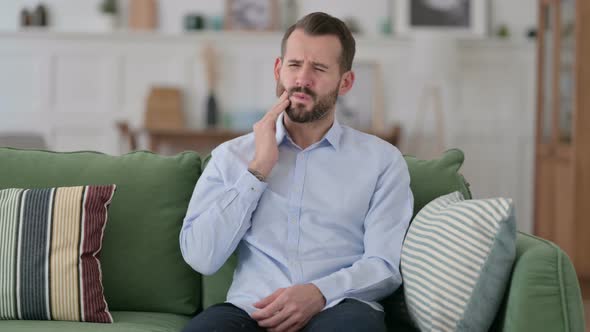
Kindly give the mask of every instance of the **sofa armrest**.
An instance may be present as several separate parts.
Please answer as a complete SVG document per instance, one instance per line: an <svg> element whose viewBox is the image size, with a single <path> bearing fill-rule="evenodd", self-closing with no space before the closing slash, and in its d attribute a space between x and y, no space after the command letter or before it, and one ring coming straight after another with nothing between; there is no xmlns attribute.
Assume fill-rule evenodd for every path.
<svg viewBox="0 0 590 332"><path fill-rule="evenodd" d="M504 302L497 316L492 331L584 331L584 312L580 288L572 262L564 252L553 243L528 234L521 233L517 234L517 248L516 257L509 285L507 287Z"/></svg>

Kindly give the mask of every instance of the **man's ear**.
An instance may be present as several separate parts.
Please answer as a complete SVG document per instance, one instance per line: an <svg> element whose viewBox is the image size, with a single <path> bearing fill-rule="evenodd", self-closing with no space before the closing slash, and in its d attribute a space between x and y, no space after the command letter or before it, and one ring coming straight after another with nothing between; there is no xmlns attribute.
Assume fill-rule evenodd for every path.
<svg viewBox="0 0 590 332"><path fill-rule="evenodd" d="M275 80L278 81L280 76L280 70L282 66L282 61L280 57L277 57L275 61L274 68L274 72Z"/></svg>
<svg viewBox="0 0 590 332"><path fill-rule="evenodd" d="M355 73L351 70L345 73L344 73L340 81L339 91L339 95L345 95L352 87L354 83L355 77Z"/></svg>

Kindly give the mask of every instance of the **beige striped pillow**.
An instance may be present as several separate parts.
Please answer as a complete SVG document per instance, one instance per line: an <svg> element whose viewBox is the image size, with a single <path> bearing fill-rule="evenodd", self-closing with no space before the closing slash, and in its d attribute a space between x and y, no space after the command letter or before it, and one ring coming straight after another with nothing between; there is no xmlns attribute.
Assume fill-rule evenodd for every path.
<svg viewBox="0 0 590 332"><path fill-rule="evenodd" d="M104 230L107 219L107 210L115 191L115 184L102 186L86 186L33 189L8 189L0 190L0 319L49 320L60 320L108 323L113 321L103 294L102 278L99 257Z"/></svg>

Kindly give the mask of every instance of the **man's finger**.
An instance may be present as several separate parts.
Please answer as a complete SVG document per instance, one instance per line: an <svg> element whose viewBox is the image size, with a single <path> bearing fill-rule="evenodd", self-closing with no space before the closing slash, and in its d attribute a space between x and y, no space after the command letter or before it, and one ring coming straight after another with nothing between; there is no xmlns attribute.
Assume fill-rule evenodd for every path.
<svg viewBox="0 0 590 332"><path fill-rule="evenodd" d="M286 310L282 310L271 317L258 322L258 325L265 328L275 328L279 326L282 323L289 318L289 313L286 312Z"/></svg>
<svg viewBox="0 0 590 332"><path fill-rule="evenodd" d="M289 106L291 102L289 99L285 99L276 106L269 112L271 116L275 121L277 119L281 112L283 112Z"/></svg>
<svg viewBox="0 0 590 332"><path fill-rule="evenodd" d="M288 331L293 330L293 327L298 323L294 317L295 316L290 316L292 317L287 317L287 319L284 319L279 325L275 327L277 331Z"/></svg>
<svg viewBox="0 0 590 332"><path fill-rule="evenodd" d="M272 106L268 113L267 114L272 112L274 110L286 100L290 100L288 99L289 97L287 91L284 91L279 97L273 107Z"/></svg>
<svg viewBox="0 0 590 332"><path fill-rule="evenodd" d="M263 308L272 302L276 296L274 296L274 292L273 294L253 304L253 306L259 309L261 309Z"/></svg>
<svg viewBox="0 0 590 332"><path fill-rule="evenodd" d="M284 100L282 97L279 101L266 115L267 116L271 118L276 120L276 119L282 111L283 111L288 107L291 102L289 99L285 97Z"/></svg>
<svg viewBox="0 0 590 332"><path fill-rule="evenodd" d="M285 91L279 98L276 104L267 112L263 118L263 119L268 118L272 118L276 119L281 112L285 110L290 103L290 101L288 98L288 93Z"/></svg>
<svg viewBox="0 0 590 332"><path fill-rule="evenodd" d="M287 100L282 103L278 105L274 108L272 109L259 121L261 124L270 125L274 128L276 122L279 116L288 106L290 102L291 101Z"/></svg>
<svg viewBox="0 0 590 332"><path fill-rule="evenodd" d="M270 295L255 303L254 304L255 307L260 309L265 307L276 299L284 290L285 289L278 289Z"/></svg>
<svg viewBox="0 0 590 332"><path fill-rule="evenodd" d="M283 304L281 300L277 298L269 304L264 307L264 309L259 310L255 312L252 314L252 318L258 321L260 321L271 317L276 313L282 309Z"/></svg>

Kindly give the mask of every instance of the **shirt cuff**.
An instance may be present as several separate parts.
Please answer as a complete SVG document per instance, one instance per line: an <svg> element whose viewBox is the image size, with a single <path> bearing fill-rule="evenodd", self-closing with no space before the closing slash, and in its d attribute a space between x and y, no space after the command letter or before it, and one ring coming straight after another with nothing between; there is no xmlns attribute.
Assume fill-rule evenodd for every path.
<svg viewBox="0 0 590 332"><path fill-rule="evenodd" d="M325 277L311 282L313 284L318 288L323 295L326 301L326 305L337 299L342 297L343 295L341 283L338 282L338 277L335 275L329 275Z"/></svg>
<svg viewBox="0 0 590 332"><path fill-rule="evenodd" d="M247 170L245 170L236 182L234 186L240 195L246 197L256 200L260 197L268 185L268 183L260 181L252 174Z"/></svg>

